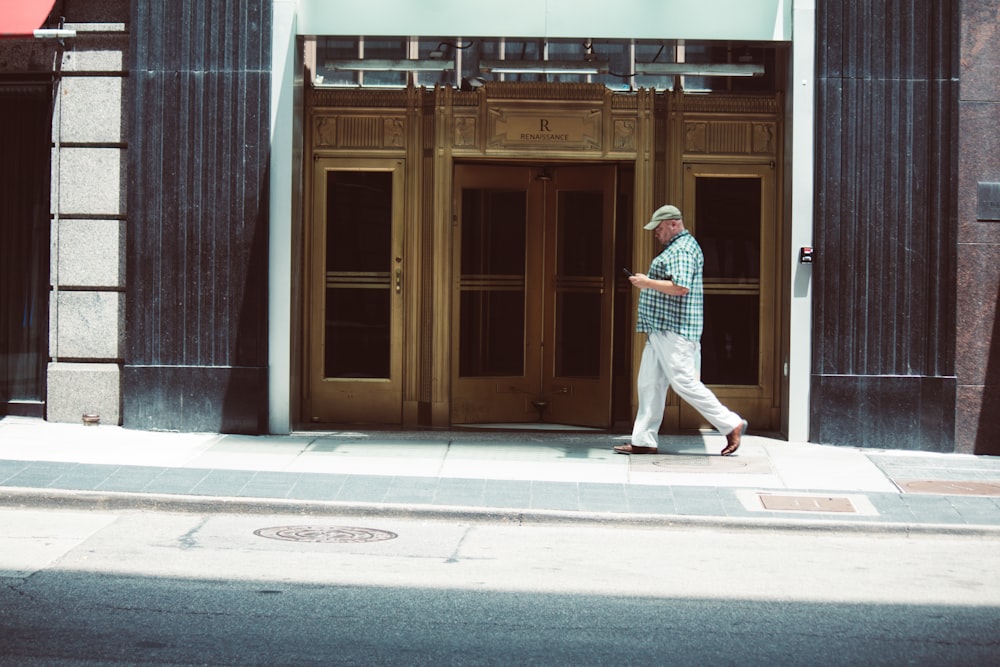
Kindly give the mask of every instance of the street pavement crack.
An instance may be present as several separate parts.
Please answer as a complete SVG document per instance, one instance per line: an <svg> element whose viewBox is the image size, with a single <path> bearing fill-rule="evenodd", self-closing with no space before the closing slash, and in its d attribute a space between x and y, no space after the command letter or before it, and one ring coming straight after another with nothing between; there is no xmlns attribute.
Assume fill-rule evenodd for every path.
<svg viewBox="0 0 1000 667"><path fill-rule="evenodd" d="M449 558L445 560L446 565L459 562L459 553L472 528L470 525L465 530L458 542L455 549Z"/></svg>
<svg viewBox="0 0 1000 667"><path fill-rule="evenodd" d="M197 533L204 527L208 519L207 517L202 519L199 523L179 538L178 542L182 550L194 549L198 548L198 542L196 538Z"/></svg>

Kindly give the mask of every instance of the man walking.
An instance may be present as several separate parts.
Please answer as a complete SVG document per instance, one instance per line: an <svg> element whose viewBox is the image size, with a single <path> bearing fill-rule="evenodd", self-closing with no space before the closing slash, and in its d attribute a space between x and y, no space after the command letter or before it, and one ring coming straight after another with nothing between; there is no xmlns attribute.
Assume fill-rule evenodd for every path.
<svg viewBox="0 0 1000 667"><path fill-rule="evenodd" d="M679 396L693 407L721 433L726 434L727 444L720 454L724 457L736 452L749 423L724 406L700 380L700 342L703 326L703 253L698 243L685 228L680 210L671 204L656 210L644 229L654 231L656 240L666 247L652 262L648 275L636 274L629 277L630 282L640 289L637 331L647 333L647 341L643 351L637 382L639 404L633 430L631 443L614 447L614 451L623 454L656 454L658 433L662 421L668 386L672 387Z"/></svg>

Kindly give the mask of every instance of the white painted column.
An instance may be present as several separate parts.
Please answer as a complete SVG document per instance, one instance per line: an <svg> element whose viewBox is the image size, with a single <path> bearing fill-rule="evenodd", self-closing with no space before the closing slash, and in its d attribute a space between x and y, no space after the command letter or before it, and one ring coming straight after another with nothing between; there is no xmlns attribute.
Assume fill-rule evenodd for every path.
<svg viewBox="0 0 1000 667"><path fill-rule="evenodd" d="M270 135L270 195L268 261L268 430L273 434L288 434L291 430L291 349L292 261L294 122L294 71L296 40L296 16L297 2L293 0L274 0L272 7L272 41Z"/></svg>
<svg viewBox="0 0 1000 667"><path fill-rule="evenodd" d="M789 356L786 362L789 386L788 407L788 439L794 442L808 442L810 431L810 408L812 325L812 265L799 263L800 247L812 247L813 232L815 92L815 0L794 0L793 11L792 80L793 91L791 164L793 169L791 203L791 293L789 327Z"/></svg>

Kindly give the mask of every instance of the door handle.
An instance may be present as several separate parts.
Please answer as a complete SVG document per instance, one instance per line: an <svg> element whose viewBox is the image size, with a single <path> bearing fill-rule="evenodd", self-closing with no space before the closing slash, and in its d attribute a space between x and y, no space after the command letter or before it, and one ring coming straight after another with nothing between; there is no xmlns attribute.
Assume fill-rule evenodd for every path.
<svg viewBox="0 0 1000 667"><path fill-rule="evenodd" d="M395 290L397 294L401 293L402 273L401 269L397 268L395 275Z"/></svg>

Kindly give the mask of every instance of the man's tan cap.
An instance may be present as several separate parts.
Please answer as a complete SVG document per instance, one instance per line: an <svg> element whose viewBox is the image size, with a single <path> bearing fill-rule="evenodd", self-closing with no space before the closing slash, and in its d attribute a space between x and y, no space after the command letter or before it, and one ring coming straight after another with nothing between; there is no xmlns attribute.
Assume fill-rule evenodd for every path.
<svg viewBox="0 0 1000 667"><path fill-rule="evenodd" d="M662 221L666 220L681 219L682 215L679 209L672 205L664 205L655 211L650 220L644 227L645 230L652 230L659 226Z"/></svg>

